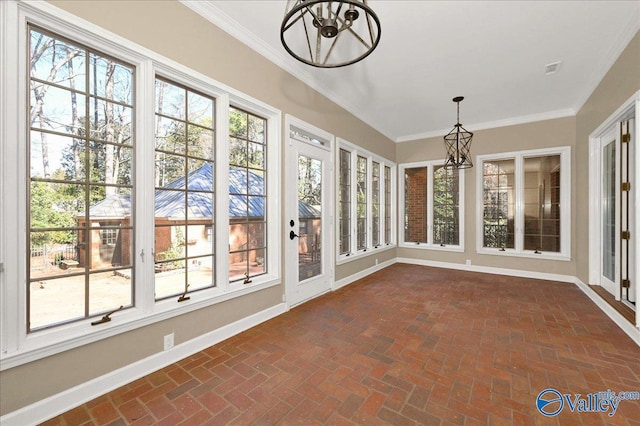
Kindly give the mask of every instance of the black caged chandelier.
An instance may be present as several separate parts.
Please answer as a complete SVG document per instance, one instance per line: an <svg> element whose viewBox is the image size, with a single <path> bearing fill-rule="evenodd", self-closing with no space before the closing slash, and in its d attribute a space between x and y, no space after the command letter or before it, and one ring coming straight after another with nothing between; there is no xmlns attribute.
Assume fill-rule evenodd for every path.
<svg viewBox="0 0 640 426"><path fill-rule="evenodd" d="M465 97L459 96L452 99L457 103L457 122L454 127L444 138L445 145L447 152L446 162L444 167L462 169L474 167L473 166L470 153L470 149L473 133L468 131L460 124L459 115L459 104Z"/></svg>
<svg viewBox="0 0 640 426"><path fill-rule="evenodd" d="M288 0L284 18L280 30L281 42L288 53L301 62L319 68L336 68L353 64L367 57L378 45L381 33L380 20L365 0Z"/></svg>

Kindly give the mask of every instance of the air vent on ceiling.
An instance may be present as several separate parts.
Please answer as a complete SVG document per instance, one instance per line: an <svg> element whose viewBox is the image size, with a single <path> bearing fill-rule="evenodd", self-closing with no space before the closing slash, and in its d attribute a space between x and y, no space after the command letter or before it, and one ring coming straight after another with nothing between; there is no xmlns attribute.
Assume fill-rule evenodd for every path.
<svg viewBox="0 0 640 426"><path fill-rule="evenodd" d="M560 61L556 62L545 65L545 74L548 75L554 74L558 72L559 69L562 62L563 61Z"/></svg>

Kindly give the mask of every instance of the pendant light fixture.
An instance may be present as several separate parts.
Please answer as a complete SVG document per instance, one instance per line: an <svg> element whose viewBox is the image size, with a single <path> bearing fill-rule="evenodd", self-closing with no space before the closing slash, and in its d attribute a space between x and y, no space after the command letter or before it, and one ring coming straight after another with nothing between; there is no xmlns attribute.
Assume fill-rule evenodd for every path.
<svg viewBox="0 0 640 426"><path fill-rule="evenodd" d="M334 68L346 66L357 62L368 56L378 45L381 32L380 21L375 13L364 0L288 0L284 18L280 30L281 41L286 51L299 61L312 66L322 68Z"/></svg>
<svg viewBox="0 0 640 426"><path fill-rule="evenodd" d="M444 167L461 169L474 167L473 166L470 153L470 149L473 133L468 131L460 124L459 115L459 104L465 97L459 96L452 99L457 105L457 122L452 130L444 137L444 141L447 152L446 162Z"/></svg>

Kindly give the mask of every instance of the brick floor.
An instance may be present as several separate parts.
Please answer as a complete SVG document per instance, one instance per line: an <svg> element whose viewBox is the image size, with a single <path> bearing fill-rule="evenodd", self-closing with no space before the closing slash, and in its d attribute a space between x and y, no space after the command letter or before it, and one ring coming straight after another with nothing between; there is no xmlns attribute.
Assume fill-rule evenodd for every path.
<svg viewBox="0 0 640 426"><path fill-rule="evenodd" d="M547 418L536 412L535 403L538 393L549 386L563 393L584 394L601 391L640 391L640 349L573 284L396 264L332 293L306 303L289 312L52 419L46 425L223 425L288 425L418 424L433 425L640 425L640 401L622 401L614 417L598 413L572 413L566 406L558 416Z"/></svg>

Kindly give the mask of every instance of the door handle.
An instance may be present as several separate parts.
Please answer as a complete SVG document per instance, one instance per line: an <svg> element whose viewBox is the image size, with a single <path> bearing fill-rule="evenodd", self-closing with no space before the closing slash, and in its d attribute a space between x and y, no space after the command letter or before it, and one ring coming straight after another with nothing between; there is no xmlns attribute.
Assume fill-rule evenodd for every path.
<svg viewBox="0 0 640 426"><path fill-rule="evenodd" d="M299 237L299 235L297 235L292 229L289 234L290 241L291 239L292 241L295 237Z"/></svg>

